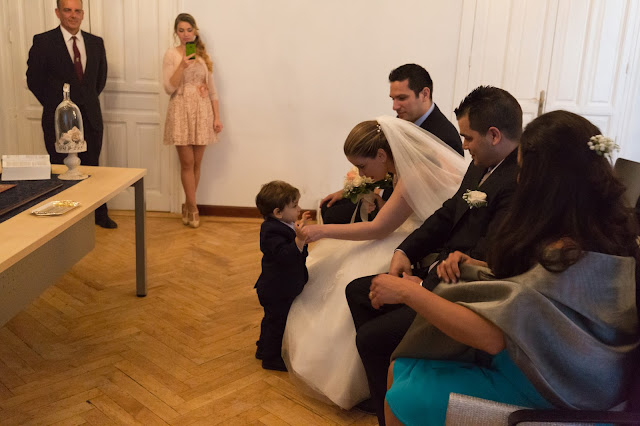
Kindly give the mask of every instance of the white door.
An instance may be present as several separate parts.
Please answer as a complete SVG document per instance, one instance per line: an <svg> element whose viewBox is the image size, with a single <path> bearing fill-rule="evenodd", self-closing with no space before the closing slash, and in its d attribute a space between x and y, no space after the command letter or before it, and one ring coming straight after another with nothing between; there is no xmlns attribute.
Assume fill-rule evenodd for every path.
<svg viewBox="0 0 640 426"><path fill-rule="evenodd" d="M632 81L629 77L632 54L640 20L640 6L633 0L465 0L458 66L454 104L458 103L471 90L481 84L489 84L504 88L517 98L523 109L525 125L541 112L564 109L583 115L601 128L602 132L615 139L620 128Z"/></svg>
<svg viewBox="0 0 640 426"><path fill-rule="evenodd" d="M465 0L463 21L459 53L460 63L456 77L456 85L454 105L458 104L472 89L480 85L492 85L509 91L519 102L522 107L525 124L537 116L539 105L540 93L547 88L552 49L555 18L557 11L557 0Z"/></svg>
<svg viewBox="0 0 640 426"><path fill-rule="evenodd" d="M146 168L145 184L148 210L165 211L175 210L178 203L176 196L179 183L176 171L176 156L174 147L162 146L164 122L168 100L162 85L162 58L167 47L172 45L173 23L177 9L175 0L90 0L92 13L91 26L93 32L104 38L109 70L107 84L102 95L103 116L105 129L102 159L107 166ZM133 209L133 188L112 200L108 206L118 209Z"/></svg>
<svg viewBox="0 0 640 426"><path fill-rule="evenodd" d="M595 0L589 1L561 0L559 6L546 106L547 111L562 109L568 110L584 116L598 126L604 134L624 145L624 141L619 141L620 125L623 119L626 97L632 82L630 77L633 42L637 40L638 22L640 18L638 2L633 0Z"/></svg>
<svg viewBox="0 0 640 426"><path fill-rule="evenodd" d="M0 104L0 154L6 154L14 152L17 139L16 106L15 92L14 88L17 84L21 84L22 80L14 80L12 47L15 47L14 40L15 36L12 31L13 23L9 14L10 4L7 0L0 0L0 27L4 28L4 31L0 31L0 91L3 95Z"/></svg>
<svg viewBox="0 0 640 426"><path fill-rule="evenodd" d="M177 173L175 149L161 145L168 96L163 91L161 67L164 51L172 45L173 21L177 12L177 2L173 0L84 0L85 15L82 29L103 37L107 54L108 76L106 87L101 97L105 130L101 160L101 166L147 168L145 183L148 210L168 211L175 210L178 204L179 182ZM11 137L2 146L2 153L27 154L45 153L41 127L41 107L26 85L26 63L33 35L56 27L59 23L55 15L56 0L1 0L8 16L12 63L11 68L14 86L16 126ZM133 209L133 189L131 188L109 202L110 209Z"/></svg>

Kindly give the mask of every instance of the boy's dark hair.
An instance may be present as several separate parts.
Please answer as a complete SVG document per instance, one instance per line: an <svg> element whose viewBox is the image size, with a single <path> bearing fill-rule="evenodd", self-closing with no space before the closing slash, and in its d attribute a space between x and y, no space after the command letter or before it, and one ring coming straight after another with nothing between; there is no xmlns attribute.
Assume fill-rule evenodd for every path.
<svg viewBox="0 0 640 426"><path fill-rule="evenodd" d="M391 83L397 81L401 82L408 79L408 83L409 89L413 91L417 97L424 88L424 87L428 87L430 91L430 99L432 98L433 90L433 82L428 72L422 67L416 64L405 64L391 71L389 75L389 82Z"/></svg>
<svg viewBox="0 0 640 426"><path fill-rule="evenodd" d="M289 204L297 200L300 196L299 190L286 182L280 180L276 180L262 185L261 189L256 197L256 205L261 214L265 217L271 216L275 209L283 209Z"/></svg>

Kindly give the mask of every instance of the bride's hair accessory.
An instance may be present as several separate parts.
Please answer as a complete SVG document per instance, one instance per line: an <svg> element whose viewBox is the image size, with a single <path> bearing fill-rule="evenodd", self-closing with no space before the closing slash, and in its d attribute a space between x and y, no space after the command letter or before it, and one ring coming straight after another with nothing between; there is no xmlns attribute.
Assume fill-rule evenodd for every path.
<svg viewBox="0 0 640 426"><path fill-rule="evenodd" d="M588 142L589 149L593 151L600 156L604 156L610 159L613 151L619 151L620 147L610 138L600 134L591 137Z"/></svg>
<svg viewBox="0 0 640 426"><path fill-rule="evenodd" d="M391 150L382 128L378 122L373 120L367 120L358 124L351 130L344 143L343 149L346 156L353 156L371 158L375 158L379 149L383 149L388 155L391 155Z"/></svg>
<svg viewBox="0 0 640 426"><path fill-rule="evenodd" d="M468 190L461 196L467 203L470 207L470 209L475 208L483 207L487 205L487 194L480 191L476 191Z"/></svg>

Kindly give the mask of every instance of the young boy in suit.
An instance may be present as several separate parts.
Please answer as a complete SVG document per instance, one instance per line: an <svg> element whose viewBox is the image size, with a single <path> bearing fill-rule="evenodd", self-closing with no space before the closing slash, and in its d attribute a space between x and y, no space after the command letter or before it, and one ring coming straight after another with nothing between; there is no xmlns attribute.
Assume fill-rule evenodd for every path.
<svg viewBox="0 0 640 426"><path fill-rule="evenodd" d="M255 286L260 303L264 309L264 316L262 320L260 337L257 343L256 358L262 360L262 368L271 370L288 371L281 356L282 340L289 310L294 299L302 290L308 279L308 272L305 264L308 253L305 238L301 231L310 216L310 212L305 212L301 220L297 221L301 211L298 203L300 196L299 190L284 181L273 181L263 185L256 198L256 205L265 219L260 229L260 249L263 254L261 274Z"/></svg>

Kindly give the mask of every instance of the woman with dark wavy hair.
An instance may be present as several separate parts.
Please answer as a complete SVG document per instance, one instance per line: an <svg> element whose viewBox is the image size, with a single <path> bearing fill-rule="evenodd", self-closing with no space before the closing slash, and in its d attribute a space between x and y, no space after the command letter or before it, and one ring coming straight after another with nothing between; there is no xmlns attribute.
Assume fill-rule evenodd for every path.
<svg viewBox="0 0 640 426"><path fill-rule="evenodd" d="M179 41L179 45L168 49L163 59L163 81L165 90L170 97L165 124L164 144L176 146L181 166L181 181L185 193L186 203L182 205L182 220L184 224L195 228L199 226L199 216L195 196L200 177L200 168L205 148L209 144L217 142L217 134L222 131L219 110L218 97L213 77L213 64L202 40L194 18L190 14L182 13L176 17L174 24L175 35ZM191 42L195 42L195 53L186 55L186 45Z"/></svg>
<svg viewBox="0 0 640 426"><path fill-rule="evenodd" d="M613 174L610 162L605 155L595 155L596 151L584 147L584 141L601 132L597 127L582 117L566 111L554 111L538 118L528 126L520 148L521 163L519 177L519 188L510 211L494 244L494 250L489 254L488 261L497 277L513 276L526 271L536 262L540 262L550 270L561 271L572 265L587 251L592 251L621 256L637 256L638 248L634 236L635 222L623 200L624 187ZM550 257L549 246L562 239L566 246Z"/></svg>
<svg viewBox="0 0 640 426"><path fill-rule="evenodd" d="M636 239L638 232L632 210L624 203L624 187L614 176L609 157L616 144L601 135L599 129L581 116L565 111L555 111L540 116L527 126L522 136L519 151L520 175L510 212L493 238L486 265L460 253L453 253L438 271L444 281L431 293L406 278L379 276L371 287L372 304L377 307L392 303L405 303L419 313L396 352L389 373L389 390L387 394L387 424L444 424L449 394L453 392L516 405L538 408L608 409L624 401L640 342L636 280L640 255ZM478 350L494 356L480 364L473 356ZM426 342L415 338L420 335L437 336ZM418 346L421 357L410 358ZM489 279L475 282L482 275Z"/></svg>

